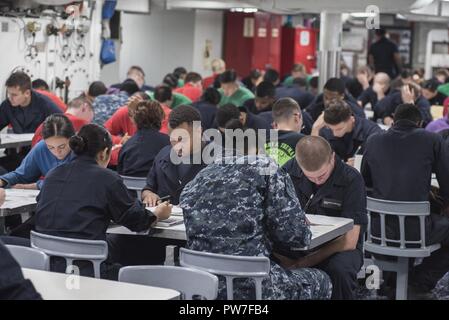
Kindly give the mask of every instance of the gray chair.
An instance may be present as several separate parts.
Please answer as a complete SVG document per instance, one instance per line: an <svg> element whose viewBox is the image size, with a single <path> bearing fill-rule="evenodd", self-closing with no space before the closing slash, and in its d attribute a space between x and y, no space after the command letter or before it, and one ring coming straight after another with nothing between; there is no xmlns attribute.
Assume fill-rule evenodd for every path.
<svg viewBox="0 0 449 320"><path fill-rule="evenodd" d="M10 245L6 245L9 251L22 268L36 269L40 270L49 271L49 256L40 250L33 248L26 247L22 246Z"/></svg>
<svg viewBox="0 0 449 320"><path fill-rule="evenodd" d="M77 260L86 261L91 261L93 265L95 278L100 278L100 264L107 259L108 253L108 247L106 242L101 240L92 240L76 239L60 237L44 234L33 231L31 231L31 236L30 238L32 247L41 250L49 256L55 256L64 258L66 260L67 266L73 265L73 261Z"/></svg>
<svg viewBox="0 0 449 320"><path fill-rule="evenodd" d="M139 177L123 176L122 174L121 178L122 178L124 183L128 190L132 190L137 192L138 198L140 201L141 197L141 191L146 185L146 177Z"/></svg>
<svg viewBox="0 0 449 320"><path fill-rule="evenodd" d="M262 299L262 283L263 279L268 278L270 270L270 260L266 257L244 256L225 255L191 250L184 248L180 248L180 266L202 270L213 274L225 277L227 290L227 296L228 300L233 300L233 280L237 278L248 278L253 279L255 284L256 297L257 301Z"/></svg>
<svg viewBox="0 0 449 320"><path fill-rule="evenodd" d="M200 270L175 266L128 266L120 269L119 274L118 281L166 288L175 290L181 292L181 298L187 300L191 300L196 296L209 300L216 299L218 292L218 278L213 274Z"/></svg>
<svg viewBox="0 0 449 320"><path fill-rule="evenodd" d="M392 271L397 273L396 292L396 300L406 300L407 298L409 259L421 258L428 257L434 251L440 248L440 244L426 246L425 241L425 219L430 213L430 206L429 202L405 202L381 200L368 197L367 200L368 220L367 241L363 244L366 252L397 258L391 262L390 260L376 259L373 255L373 262L383 271ZM415 241L405 240L405 217L414 217L414 219L419 219L420 229L420 239ZM391 216L396 216L399 222L399 240L387 238L386 231L386 215ZM373 213L380 215L380 237L372 234L371 222Z"/></svg>

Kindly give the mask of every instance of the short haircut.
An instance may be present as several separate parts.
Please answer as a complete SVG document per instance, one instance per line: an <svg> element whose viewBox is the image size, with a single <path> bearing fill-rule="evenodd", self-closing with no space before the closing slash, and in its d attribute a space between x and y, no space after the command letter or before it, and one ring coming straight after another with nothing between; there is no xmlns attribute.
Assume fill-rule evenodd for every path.
<svg viewBox="0 0 449 320"><path fill-rule="evenodd" d="M412 121L412 122L417 124L422 121L422 116L419 110L415 105L411 104L400 104L396 109L394 115L394 121L395 123L402 120L407 120Z"/></svg>
<svg viewBox="0 0 449 320"><path fill-rule="evenodd" d="M169 116L169 125L171 129L174 129L178 127L183 123L187 123L190 126L192 126L194 121L201 121L201 116L198 110L195 108L191 106L187 105L181 105L172 110Z"/></svg>
<svg viewBox="0 0 449 320"><path fill-rule="evenodd" d="M237 74L235 70L231 69L232 70L227 70L220 75L219 78L220 83L231 83L236 81L237 79Z"/></svg>
<svg viewBox="0 0 449 320"><path fill-rule="evenodd" d="M279 80L279 72L274 69L270 69L272 68L268 69L267 69L264 76L264 81L266 81L270 82L274 84L275 82Z"/></svg>
<svg viewBox="0 0 449 320"><path fill-rule="evenodd" d="M333 153L332 149L328 141L323 138L319 136L306 136L299 141L296 146L296 159L300 167L305 170L312 172L316 171L320 169L330 160Z"/></svg>
<svg viewBox="0 0 449 320"><path fill-rule="evenodd" d="M173 74L168 74L163 78L162 83L168 86L173 89L177 87L178 85L178 78Z"/></svg>
<svg viewBox="0 0 449 320"><path fill-rule="evenodd" d="M255 129L243 126L239 119L231 119L226 123L224 137L225 135L225 143L229 145L229 140L232 144L231 143L231 147L235 154L239 155L243 153L243 155L248 155L250 150L254 148L262 147L259 141L259 137ZM242 130L243 136L243 141L240 140L239 135L234 130ZM255 137L255 140L251 139Z"/></svg>
<svg viewBox="0 0 449 320"><path fill-rule="evenodd" d="M319 77L317 76L312 77L309 81L309 86L312 88L317 89L318 87L319 81Z"/></svg>
<svg viewBox="0 0 449 320"><path fill-rule="evenodd" d="M383 36L387 33L386 32L385 28L377 28L379 29L375 29L375 34L379 36Z"/></svg>
<svg viewBox="0 0 449 320"><path fill-rule="evenodd" d="M6 81L5 86L8 87L19 87L19 88L23 93L27 90L31 90L31 81L30 77L24 72L18 71L13 73L12 73Z"/></svg>
<svg viewBox="0 0 449 320"><path fill-rule="evenodd" d="M422 88L425 89L426 89L434 93L435 92L436 92L438 87L440 84L438 80L434 79L429 79L422 84Z"/></svg>
<svg viewBox="0 0 449 320"><path fill-rule="evenodd" d="M250 79L252 79L256 80L257 79L262 75L259 69L252 69L249 75Z"/></svg>
<svg viewBox="0 0 449 320"><path fill-rule="evenodd" d="M164 103L167 101L172 99L172 90L169 86L165 85L160 85L156 87L154 93L154 99L162 103Z"/></svg>
<svg viewBox="0 0 449 320"><path fill-rule="evenodd" d="M186 74L187 74L187 72L186 68L182 67L178 67L174 69L173 74L179 79L181 75Z"/></svg>
<svg viewBox="0 0 449 320"><path fill-rule="evenodd" d="M326 124L332 125L336 125L346 121L350 119L350 118L353 114L351 109L347 103L343 101L332 101L324 111L324 120Z"/></svg>
<svg viewBox="0 0 449 320"><path fill-rule="evenodd" d="M403 79L411 77L412 73L411 75L411 70L407 69L402 69L401 74L400 72L400 77Z"/></svg>
<svg viewBox="0 0 449 320"><path fill-rule="evenodd" d="M202 79L201 75L195 72L188 72L186 76L184 81L186 82L184 83L193 82L198 82L202 81Z"/></svg>
<svg viewBox="0 0 449 320"><path fill-rule="evenodd" d="M221 70L225 68L225 63L222 59L216 58L211 61L211 66L212 72L216 73Z"/></svg>
<svg viewBox="0 0 449 320"><path fill-rule="evenodd" d="M139 88L137 84L134 80L130 79L126 79L120 86L120 91L124 91L125 92L130 96L134 94L135 92L139 91Z"/></svg>
<svg viewBox="0 0 449 320"><path fill-rule="evenodd" d="M91 108L89 109L93 110L93 107L91 101L84 95L80 95L80 96L73 99L68 103L68 109L79 109L85 104L86 104Z"/></svg>
<svg viewBox="0 0 449 320"><path fill-rule="evenodd" d="M305 74L306 70L304 64L298 63L296 64L294 64L292 68L292 72L304 72Z"/></svg>
<svg viewBox="0 0 449 320"><path fill-rule="evenodd" d="M145 77L145 73L143 69L140 66L134 65L130 67L127 74L129 75L133 70L135 70L141 73L142 73L143 77Z"/></svg>
<svg viewBox="0 0 449 320"><path fill-rule="evenodd" d="M337 92L340 94L344 94L345 92L345 86L344 81L338 78L329 78L324 86L324 89L329 90L327 91Z"/></svg>
<svg viewBox="0 0 449 320"><path fill-rule="evenodd" d="M373 73L372 69L367 65L362 65L364 66L361 66L357 68L357 72L356 72L357 74L361 73L365 73L369 75Z"/></svg>
<svg viewBox="0 0 449 320"><path fill-rule="evenodd" d="M236 105L229 103L225 104L217 109L216 116L216 121L219 127L221 128L225 128L227 123L231 120L234 119L239 119L240 117L240 111Z"/></svg>
<svg viewBox="0 0 449 320"><path fill-rule="evenodd" d="M32 81L32 88L34 89L38 89L49 90L49 86L45 80L41 79L36 79Z"/></svg>
<svg viewBox="0 0 449 320"><path fill-rule="evenodd" d="M59 114L53 114L47 117L43 123L42 130L42 136L44 140L53 137L62 137L69 138L73 136L75 132L72 122L68 119L66 115L57 113Z"/></svg>
<svg viewBox="0 0 449 320"><path fill-rule="evenodd" d="M96 97L100 95L106 94L107 90L107 88L103 82L101 81L95 81L91 83L88 89L88 95L92 97Z"/></svg>
<svg viewBox="0 0 449 320"><path fill-rule="evenodd" d="M442 75L446 77L445 78L449 77L449 72L448 70L444 68L439 68L441 69L436 70L434 74L436 75L434 76L438 75Z"/></svg>
<svg viewBox="0 0 449 320"><path fill-rule="evenodd" d="M221 99L221 96L218 90L214 88L210 87L204 91L204 92L201 99L202 100L214 105L218 105Z"/></svg>
<svg viewBox="0 0 449 320"><path fill-rule="evenodd" d="M290 118L294 116L295 113L301 113L301 111L300 107L297 102L294 99L286 97L288 98L282 98L276 101L273 106L272 111L273 121L277 123L289 120Z"/></svg>
<svg viewBox="0 0 449 320"><path fill-rule="evenodd" d="M276 90L274 84L270 82L266 81L262 81L256 88L256 97L264 98L265 97L275 97L275 94Z"/></svg>
<svg viewBox="0 0 449 320"><path fill-rule="evenodd" d="M140 101L136 106L136 108L133 114L133 119L136 125L137 129L141 130L142 129L151 129L160 130L165 114L159 102L151 100L147 100L145 101Z"/></svg>

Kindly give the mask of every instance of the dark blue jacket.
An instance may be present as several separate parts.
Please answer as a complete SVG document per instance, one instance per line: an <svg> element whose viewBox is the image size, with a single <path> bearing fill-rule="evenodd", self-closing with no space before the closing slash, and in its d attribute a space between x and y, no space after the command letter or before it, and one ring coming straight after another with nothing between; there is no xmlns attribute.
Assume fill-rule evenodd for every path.
<svg viewBox="0 0 449 320"><path fill-rule="evenodd" d="M306 109L313 121L316 121L321 114L324 110L323 94L319 94L314 100ZM350 95L346 93L344 101L350 106L354 114L355 115L361 118L366 118L366 116L364 110L358 105L356 100Z"/></svg>
<svg viewBox="0 0 449 320"><path fill-rule="evenodd" d="M172 162L170 158L172 147L170 146L166 146L159 152L154 160L153 165L148 174L147 179L147 184L143 190L143 191L148 190L160 196L158 197L171 196L171 203L175 205L179 203L179 197L185 185L193 179L199 171L206 167L201 158L201 164L194 164L188 165L188 171L181 180L179 173L179 165Z"/></svg>
<svg viewBox="0 0 449 320"><path fill-rule="evenodd" d="M361 230L357 247L361 250L362 246L364 233L367 223L366 200L366 192L363 179L359 172L352 167L344 163L336 155L334 170L326 182L322 185L318 187L306 177L297 163L295 158L291 159L282 167L290 176L294 185L298 198L304 211L308 214L315 214L338 217L343 217L353 219L355 224L361 226Z"/></svg>
<svg viewBox="0 0 449 320"><path fill-rule="evenodd" d="M25 107L13 107L7 98L0 106L0 130L11 123L14 133L34 133L41 123L50 115L56 113L62 113L62 110L57 107L50 99L32 90L31 102L29 106Z"/></svg>
<svg viewBox="0 0 449 320"><path fill-rule="evenodd" d="M30 280L25 280L20 267L16 260L12 256L4 244L0 240L0 300L41 300L42 298L36 290Z"/></svg>
<svg viewBox="0 0 449 320"><path fill-rule="evenodd" d="M431 188L431 174L435 173L440 187L439 191L444 207L449 205L449 150L445 144L442 137L435 133L429 132L417 127L412 121L401 120L386 132L371 136L366 142L364 155L362 160L361 171L367 187L372 188L371 197L394 201L428 201ZM439 223L433 222L433 214L425 219L426 245L441 242L442 236L447 232L443 218ZM406 219L405 227L407 240L420 240L420 227L418 219ZM399 225L397 217L386 216L386 236L391 239L398 239L399 233ZM376 235L380 234L379 216L375 214L372 218L372 232Z"/></svg>
<svg viewBox="0 0 449 320"><path fill-rule="evenodd" d="M73 162L61 165L50 172L46 178L38 198L38 202L35 217L35 223L36 231L62 237L96 240L106 240L106 232L111 220L136 232L147 230L154 221L155 216L138 200L129 193L120 176L111 170L100 167L93 158L86 156L78 156Z"/></svg>
<svg viewBox="0 0 449 320"><path fill-rule="evenodd" d="M154 159L161 149L170 144L170 140L168 135L158 132L160 131L149 129L140 129L122 147L119 154L119 160L117 168L117 172L121 175L137 177L146 177L153 164Z"/></svg>
<svg viewBox="0 0 449 320"><path fill-rule="evenodd" d="M320 130L320 135L326 139L330 144L337 155L345 161L353 157L356 153L360 154L363 153L363 147L368 137L374 134L379 133L383 131L376 123L369 120L355 117L355 121L353 130L349 133L347 133L342 137L335 137L332 132L332 130L326 127Z"/></svg>
<svg viewBox="0 0 449 320"><path fill-rule="evenodd" d="M397 107L401 104L403 104L401 93L399 91L385 97L385 98L378 102L374 109L375 115L377 118L394 117L394 113ZM419 96L415 103L421 114L422 118L424 122L424 127L433 120L430 111L430 104L423 96Z"/></svg>
<svg viewBox="0 0 449 320"><path fill-rule="evenodd" d="M440 194L446 203L449 204L449 149L445 146L443 138L439 135L417 127L411 121L403 120L397 123L387 131L372 136L365 142L365 150L362 162L361 170L367 186L373 188L373 196L382 199L396 201L427 201L431 186L431 173L436 173L440 188Z"/></svg>
<svg viewBox="0 0 449 320"><path fill-rule="evenodd" d="M276 100L283 98L289 97L293 99L298 103L301 108L301 109L305 109L314 99L314 96L310 93L306 91L301 90L298 86L281 86L276 88Z"/></svg>
<svg viewBox="0 0 449 320"><path fill-rule="evenodd" d="M265 120L258 115L253 114L250 112L246 112L247 116L245 126L252 129L256 130L261 129L268 130L272 129L271 124L267 123L266 120Z"/></svg>
<svg viewBox="0 0 449 320"><path fill-rule="evenodd" d="M215 116L217 111L217 106L205 101L198 101L194 103L191 105L198 109L199 113L200 111L201 119L202 129L205 130L212 128L216 128L215 120Z"/></svg>

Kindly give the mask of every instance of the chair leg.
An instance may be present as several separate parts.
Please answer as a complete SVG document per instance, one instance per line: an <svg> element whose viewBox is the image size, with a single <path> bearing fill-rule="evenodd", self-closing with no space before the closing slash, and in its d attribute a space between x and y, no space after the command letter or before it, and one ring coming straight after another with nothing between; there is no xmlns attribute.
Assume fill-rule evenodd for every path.
<svg viewBox="0 0 449 320"><path fill-rule="evenodd" d="M407 258L398 258L398 264L396 288L396 300L407 300L408 278L408 269L409 259Z"/></svg>
<svg viewBox="0 0 449 320"><path fill-rule="evenodd" d="M73 260L68 258L64 259L66 260L66 269L65 273L71 274L76 273L73 264Z"/></svg>
<svg viewBox="0 0 449 320"><path fill-rule="evenodd" d="M262 279L256 278L255 279L255 286L256 296L256 300L262 300Z"/></svg>
<svg viewBox="0 0 449 320"><path fill-rule="evenodd" d="M227 299L230 300L234 300L233 297L233 278L231 277L226 277L227 296Z"/></svg>
<svg viewBox="0 0 449 320"><path fill-rule="evenodd" d="M95 261L93 261L94 273L95 278L101 279L99 278L101 278L101 274L100 269L101 262Z"/></svg>

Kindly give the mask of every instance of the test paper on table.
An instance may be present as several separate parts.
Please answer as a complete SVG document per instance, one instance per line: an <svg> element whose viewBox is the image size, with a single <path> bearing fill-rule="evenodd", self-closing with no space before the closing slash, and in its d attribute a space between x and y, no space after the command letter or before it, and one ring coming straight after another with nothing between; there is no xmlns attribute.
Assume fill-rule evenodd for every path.
<svg viewBox="0 0 449 320"><path fill-rule="evenodd" d="M172 209L171 215L174 216L182 216L183 214L182 208L181 208L178 206L173 206ZM146 209L152 211L150 212L154 212L156 208L157 207L146 207Z"/></svg>
<svg viewBox="0 0 449 320"><path fill-rule="evenodd" d="M157 222L156 226L163 227L168 227L180 224L184 223L183 222L183 218L181 217L175 216L177 217L171 217L167 219Z"/></svg>
<svg viewBox="0 0 449 320"><path fill-rule="evenodd" d="M305 218L308 220L310 226L334 226L334 224L330 224L327 217L318 216L314 215L309 215Z"/></svg>

